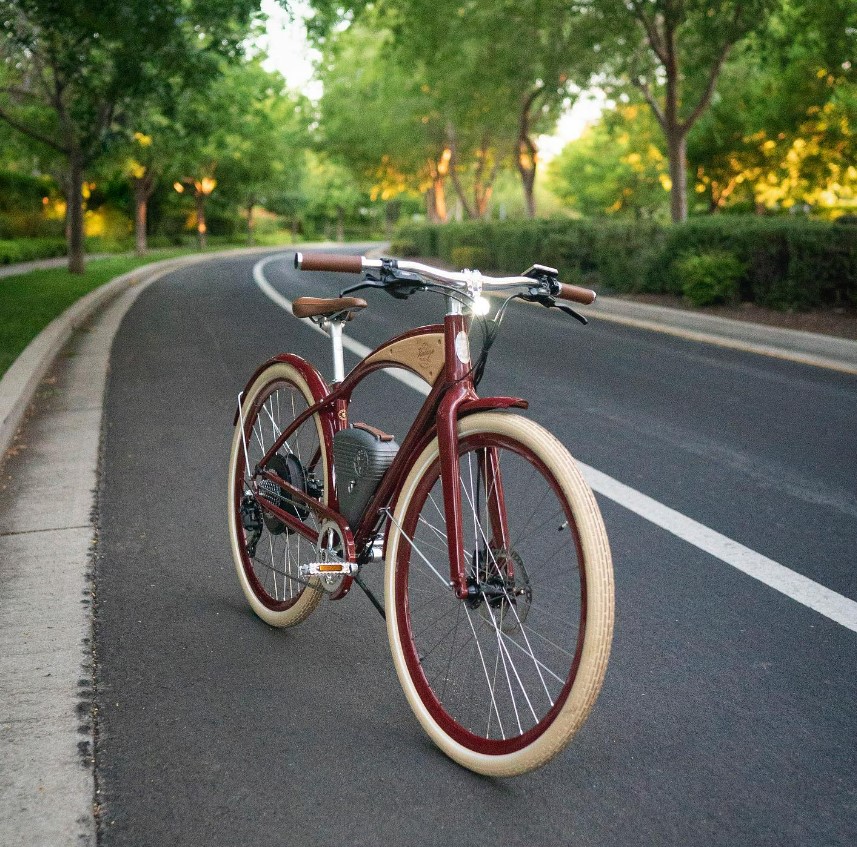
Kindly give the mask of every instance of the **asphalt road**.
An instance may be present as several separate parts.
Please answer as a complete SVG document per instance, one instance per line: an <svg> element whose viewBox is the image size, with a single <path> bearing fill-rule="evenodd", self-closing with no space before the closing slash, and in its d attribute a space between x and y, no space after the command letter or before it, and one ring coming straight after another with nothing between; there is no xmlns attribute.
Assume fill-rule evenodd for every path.
<svg viewBox="0 0 857 847"><path fill-rule="evenodd" d="M253 258L232 258L179 270L150 287L129 312L116 338L107 393L99 504L99 554L96 571L96 636L99 725L97 765L102 845L569 845L852 845L857 842L857 634L599 496L615 557L617 629L605 687L590 719L563 754L541 771L509 781L480 778L446 760L423 734L397 685L382 620L356 588L342 603L326 602L297 629L271 630L248 610L234 574L226 534L226 472L236 394L257 364L280 350L296 351L331 371L326 340L275 306L253 283ZM511 308L479 392L526 396L532 417L553 430L581 461L842 595L857 601L857 378L595 321L585 328L558 313L522 306ZM370 306L346 331L370 348L404 328L438 319L443 301L426 295L402 302L370 293ZM402 437L421 398L380 373L357 399L361 418ZM286 261L266 265L267 279L287 297L338 291L342 278L296 273Z"/></svg>

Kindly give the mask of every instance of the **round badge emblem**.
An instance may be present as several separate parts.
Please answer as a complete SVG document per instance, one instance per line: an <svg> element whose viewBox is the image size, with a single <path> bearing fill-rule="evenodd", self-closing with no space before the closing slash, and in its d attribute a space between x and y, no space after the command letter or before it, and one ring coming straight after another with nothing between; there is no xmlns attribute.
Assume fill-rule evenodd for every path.
<svg viewBox="0 0 857 847"><path fill-rule="evenodd" d="M470 356L468 340L466 333L462 331L457 334L455 341L455 349L458 360L465 364L470 363Z"/></svg>
<svg viewBox="0 0 857 847"><path fill-rule="evenodd" d="M359 449L356 453L354 457L353 463L355 474L360 477L364 476L368 472L369 466L369 459L368 452L364 449Z"/></svg>

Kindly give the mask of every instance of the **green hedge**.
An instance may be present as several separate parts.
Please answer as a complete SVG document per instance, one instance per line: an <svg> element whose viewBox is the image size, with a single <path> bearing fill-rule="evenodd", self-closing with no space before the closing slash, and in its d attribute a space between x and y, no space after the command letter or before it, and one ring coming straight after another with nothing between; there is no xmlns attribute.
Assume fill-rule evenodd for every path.
<svg viewBox="0 0 857 847"><path fill-rule="evenodd" d="M735 260L724 266L724 275L733 276L737 264L743 269L736 281L739 299L781 309L804 309L827 304L857 304L857 227L846 223L831 223L800 219L747 216L716 216L692 219L680 225L594 219L448 223L444 225L408 224L398 229L392 253L438 258L455 265L453 250L459 250L458 257L471 253L487 260L481 270L517 272L536 261L559 268L565 281L580 282L618 293L645 292L683 294L685 282L680 271L686 258L706 254L727 254Z"/></svg>
<svg viewBox="0 0 857 847"><path fill-rule="evenodd" d="M66 243L64 238L21 238L23 239L6 240L0 239L0 265L6 265L66 255Z"/></svg>

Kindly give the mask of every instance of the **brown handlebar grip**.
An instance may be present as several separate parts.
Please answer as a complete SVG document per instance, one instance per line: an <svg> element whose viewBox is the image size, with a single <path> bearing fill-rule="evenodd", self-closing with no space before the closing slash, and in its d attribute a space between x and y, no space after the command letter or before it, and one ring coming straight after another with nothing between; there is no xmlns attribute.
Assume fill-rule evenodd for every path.
<svg viewBox="0 0 857 847"><path fill-rule="evenodd" d="M557 298L575 302L586 305L592 304L596 298L596 292L588 289L577 286L564 283L559 283L560 288L559 293L555 295Z"/></svg>
<svg viewBox="0 0 857 847"><path fill-rule="evenodd" d="M363 260L361 256L326 253L306 253L296 252L295 257L295 268L308 271L323 271L360 274L363 269Z"/></svg>

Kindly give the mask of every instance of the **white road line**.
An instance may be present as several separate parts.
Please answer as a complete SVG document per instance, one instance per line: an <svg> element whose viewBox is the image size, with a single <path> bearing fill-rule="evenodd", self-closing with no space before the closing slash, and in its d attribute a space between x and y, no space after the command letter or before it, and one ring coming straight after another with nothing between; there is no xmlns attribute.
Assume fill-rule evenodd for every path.
<svg viewBox="0 0 857 847"><path fill-rule="evenodd" d="M646 495L583 463L577 463L593 490L672 534L798 602L857 633L857 603L674 510ZM282 259L283 255L274 255L260 261L253 267L253 276L260 289L280 307L291 313L291 303L271 286L264 277L263 268L269 262ZM406 371L397 370L384 371L424 395L430 393L427 384ZM343 346L362 357L370 353L371 349L343 334ZM306 320L308 325L327 336L326 331Z"/></svg>
<svg viewBox="0 0 857 847"><path fill-rule="evenodd" d="M585 464L578 462L586 480L595 491L678 537L776 590L852 630L857 632L857 603L674 510L646 495Z"/></svg>

